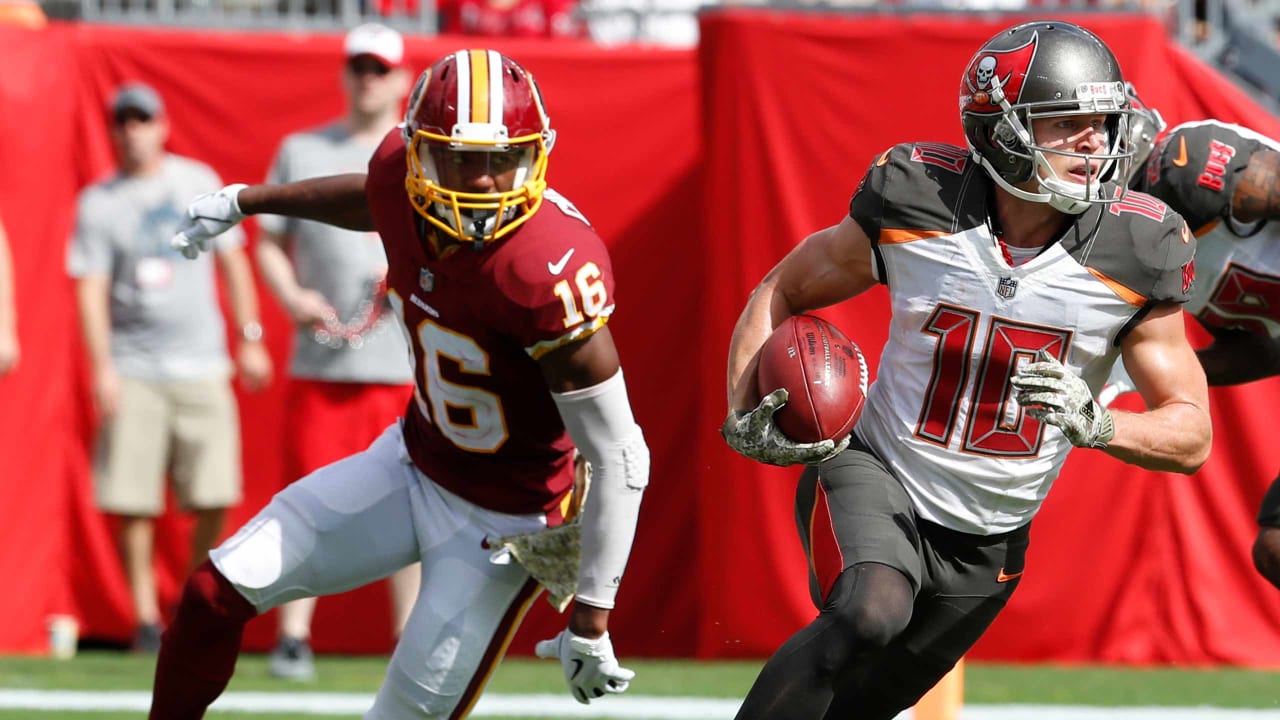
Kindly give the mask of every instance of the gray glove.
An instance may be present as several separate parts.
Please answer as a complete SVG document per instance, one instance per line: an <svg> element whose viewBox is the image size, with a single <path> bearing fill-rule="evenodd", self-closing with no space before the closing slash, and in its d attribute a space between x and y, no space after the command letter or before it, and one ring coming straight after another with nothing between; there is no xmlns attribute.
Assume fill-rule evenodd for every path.
<svg viewBox="0 0 1280 720"><path fill-rule="evenodd" d="M243 220L245 216L240 209L237 199L238 193L248 185L242 184L231 184L213 193L208 193L198 196L190 205L176 233L170 242L171 247L180 251L187 259L195 259L199 253L210 250L212 238L225 232Z"/></svg>
<svg viewBox="0 0 1280 720"><path fill-rule="evenodd" d="M1085 382L1059 362L1056 358L1040 350L1036 362L1027 364L1011 380L1017 390L1016 401L1034 418L1059 428L1075 447L1105 448L1114 436L1114 425L1111 413L1097 402Z"/></svg>
<svg viewBox="0 0 1280 720"><path fill-rule="evenodd" d="M749 458L772 465L787 466L799 464L818 464L839 454L848 446L851 437L847 436L839 442L828 440L812 443L797 442L789 438L778 429L773 420L773 415L788 401L788 392L784 389L778 389L765 396L754 410L746 411L735 411L728 416L722 425L721 433L728 445L739 453Z"/></svg>
<svg viewBox="0 0 1280 720"><path fill-rule="evenodd" d="M625 692L635 675L633 671L620 667L615 655L607 632L599 638L593 639L577 636L566 628L554 638L538 642L535 647L536 657L560 660L565 678L575 698L582 704L589 704L592 699L600 698L607 694L617 694Z"/></svg>

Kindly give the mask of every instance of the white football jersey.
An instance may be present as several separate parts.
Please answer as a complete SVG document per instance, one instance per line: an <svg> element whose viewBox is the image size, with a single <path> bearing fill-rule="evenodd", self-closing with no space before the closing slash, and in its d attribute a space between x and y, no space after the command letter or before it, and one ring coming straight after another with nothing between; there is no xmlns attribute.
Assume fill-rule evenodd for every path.
<svg viewBox="0 0 1280 720"><path fill-rule="evenodd" d="M1055 357L1096 391L1101 388L1119 353L1117 342L1141 309L1153 302L1185 301L1184 265L1188 265L1195 247L1181 220L1152 198L1135 192L1121 204L1088 210L1064 236L1030 261L1011 268L987 222L985 208L991 182L957 147L910 145L896 147L874 164L851 203L851 214L874 240L878 278L887 285L893 312L890 333L856 433L888 466L907 489L921 518L965 533L990 534L1012 530L1027 523L1038 510L1072 447L1060 430L1032 418L1015 402L1011 376L1042 351Z"/></svg>

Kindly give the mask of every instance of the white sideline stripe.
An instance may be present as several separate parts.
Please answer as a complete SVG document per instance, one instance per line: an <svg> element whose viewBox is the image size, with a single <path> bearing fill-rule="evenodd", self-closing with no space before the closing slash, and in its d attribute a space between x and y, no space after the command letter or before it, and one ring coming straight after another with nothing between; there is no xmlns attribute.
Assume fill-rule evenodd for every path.
<svg viewBox="0 0 1280 720"><path fill-rule="evenodd" d="M552 718L614 718L628 720L715 720L732 718L740 704L739 700L680 697L628 696L609 698L585 707L564 696L549 694L513 695L495 694L482 697L471 716L476 717L511 716L540 716ZM961 712L961 720L1280 720L1280 710L1154 707L1093 707L1037 705L966 705ZM268 714L361 715L372 703L373 695L356 693L297 693L233 692L224 694L210 709L214 711L232 711ZM89 691L0 689L0 709L18 709L38 711L147 711L150 703L149 691ZM898 720L910 720L910 712L900 715Z"/></svg>

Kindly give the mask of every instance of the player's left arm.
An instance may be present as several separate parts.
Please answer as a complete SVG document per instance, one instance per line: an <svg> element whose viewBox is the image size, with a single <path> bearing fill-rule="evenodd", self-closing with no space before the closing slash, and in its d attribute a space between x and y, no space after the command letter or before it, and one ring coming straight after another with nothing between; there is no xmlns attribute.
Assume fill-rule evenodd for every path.
<svg viewBox="0 0 1280 720"><path fill-rule="evenodd" d="M566 632L538 644L539 656L560 658L570 687L578 701L585 703L604 694L625 692L634 673L618 665L608 633L608 620L631 550L641 501L649 476L649 452L640 428L634 420L615 344L606 324L579 341L558 348L541 356L538 362L571 439L592 467L592 482L581 516L581 554L576 597Z"/></svg>
<svg viewBox="0 0 1280 720"><path fill-rule="evenodd" d="M1121 351L1125 367L1148 409L1140 414L1113 409L1114 435L1104 450L1118 459L1147 469L1191 474L1198 470L1208 458L1212 441L1212 431L1205 374L1197 357L1186 336L1184 314L1176 303L1162 303L1157 306L1125 336L1121 343Z"/></svg>
<svg viewBox="0 0 1280 720"><path fill-rule="evenodd" d="M542 356L538 363L571 437L593 470L590 500L584 505L582 555L577 598L569 627L577 634L595 638L607 630L608 610L613 607L617 588L629 555L642 495L648 480L649 454L643 435L633 416L614 341L606 325L583 340L557 349Z"/></svg>
<svg viewBox="0 0 1280 720"><path fill-rule="evenodd" d="M1244 222L1280 219L1280 153L1272 150L1260 150L1254 152L1249 159L1248 164L1241 173L1232 197L1231 214L1234 219Z"/></svg>
<svg viewBox="0 0 1280 720"><path fill-rule="evenodd" d="M1210 386L1218 386L1242 384L1274 376L1280 374L1280 339L1243 330L1216 328L1208 328L1215 340L1208 346L1198 349L1196 353L1203 368Z"/></svg>

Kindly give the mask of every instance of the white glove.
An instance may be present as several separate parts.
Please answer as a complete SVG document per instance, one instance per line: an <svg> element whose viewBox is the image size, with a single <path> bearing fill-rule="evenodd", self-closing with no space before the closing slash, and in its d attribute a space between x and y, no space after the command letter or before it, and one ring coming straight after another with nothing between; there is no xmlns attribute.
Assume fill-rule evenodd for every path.
<svg viewBox="0 0 1280 720"><path fill-rule="evenodd" d="M195 259L200 252L209 250L211 246L211 239L225 232L243 220L245 216L238 205L237 196L248 185L242 184L231 184L213 193L207 193L199 196L189 205L186 214L170 242L171 247L180 251L188 259Z"/></svg>
<svg viewBox="0 0 1280 720"><path fill-rule="evenodd" d="M722 435L731 448L744 456L764 463L781 466L800 464L818 464L839 454L848 446L851 439L847 436L838 443L832 440L825 440L814 443L803 443L792 440L779 430L773 420L773 415L788 401L788 392L784 389L778 389L765 396L754 410L746 411L736 411L727 417L721 429Z"/></svg>
<svg viewBox="0 0 1280 720"><path fill-rule="evenodd" d="M566 628L554 638L538 642L535 648L536 657L560 660L566 681L574 697L582 704L589 704L591 699L603 697L606 693L617 694L625 692L635 675L633 671L620 667L616 658L607 632L598 639L590 639L578 636Z"/></svg>
<svg viewBox="0 0 1280 720"><path fill-rule="evenodd" d="M1026 365L1011 379L1018 392L1015 400L1034 418L1058 427L1075 447L1105 448L1114 436L1114 425L1111 413L1097 402L1085 382L1060 363L1056 358L1040 350L1037 361Z"/></svg>

